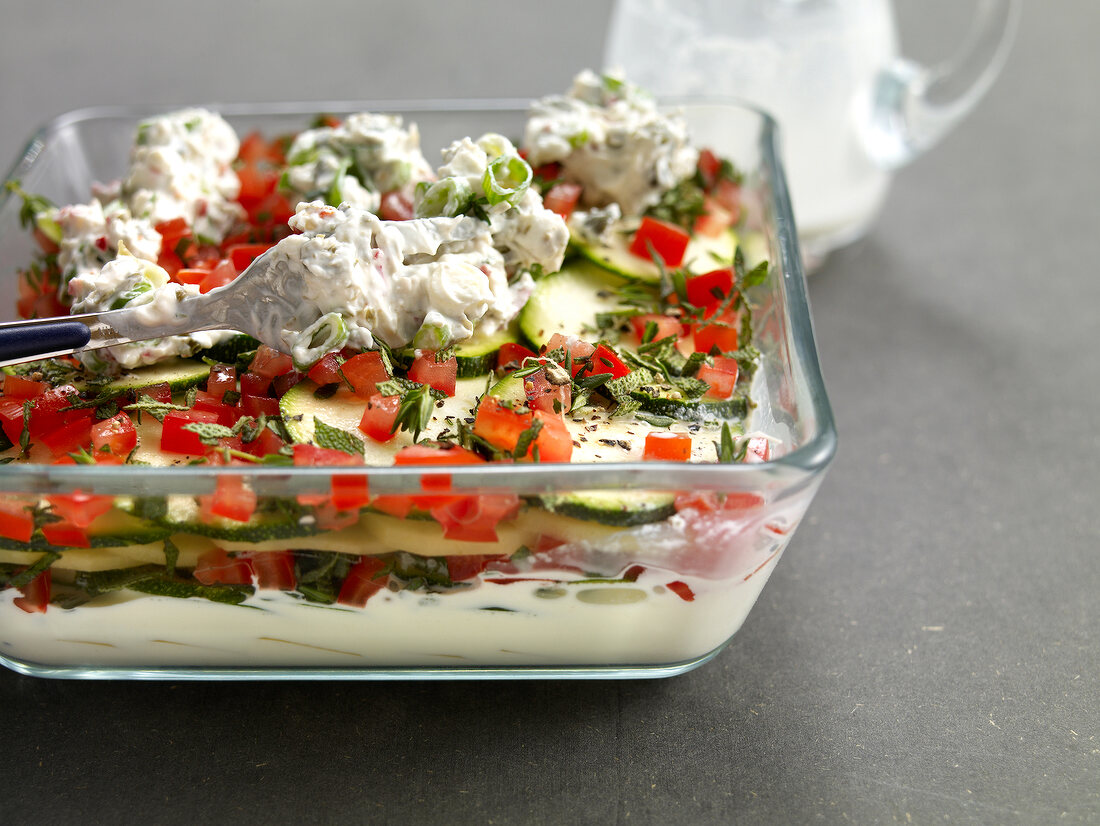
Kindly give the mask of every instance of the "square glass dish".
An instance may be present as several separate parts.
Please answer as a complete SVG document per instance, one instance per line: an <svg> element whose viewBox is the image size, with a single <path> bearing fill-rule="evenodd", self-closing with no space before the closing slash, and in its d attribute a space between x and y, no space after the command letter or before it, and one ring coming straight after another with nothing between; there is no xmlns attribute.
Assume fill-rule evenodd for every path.
<svg viewBox="0 0 1100 826"><path fill-rule="evenodd" d="M0 562L8 587L0 591L0 662L17 671L40 676L97 678L248 679L650 677L680 674L714 657L739 629L802 518L835 451L836 433L817 358L806 287L772 119L739 104L682 104L696 146L708 146L743 170L746 219L740 237L749 258L768 258L769 276L750 290L762 363L754 378L750 426L771 438L771 458L757 463L462 464L426 473L423 467L287 467L4 464L0 468L0 503L33 503L75 493L114 498L117 508L100 517L117 525L81 548L49 543L38 530L27 543L0 536ZM203 550L216 545L234 555L284 550L317 558L327 553L345 576L359 555L381 555L404 570L404 578L380 589L362 608L305 598L303 581L284 590L258 588L240 604L116 587L74 607L53 603L43 612L21 611L18 572L47 559L56 583L81 572L136 570L158 565L185 571ZM61 116L36 133L7 178L60 204L86 202L93 185L122 175L136 126L151 110L92 109ZM316 113L391 112L419 125L426 158L458 137L493 132L522 135L525 106L512 101L213 106L243 135L256 129L268 137L305 129ZM449 495L467 497L521 497L520 515L498 526L496 541L448 540L435 520L394 517L368 507L348 526L324 531L301 503L331 493L335 481L381 496ZM234 525L186 522L227 479L256 493L260 517ZM0 201L0 260L9 279L31 258L34 241L19 222L20 199L4 191ZM650 514L641 525L626 517L613 526L560 504L618 501L624 513L643 500ZM14 306L4 306L0 318L15 319Z"/></svg>

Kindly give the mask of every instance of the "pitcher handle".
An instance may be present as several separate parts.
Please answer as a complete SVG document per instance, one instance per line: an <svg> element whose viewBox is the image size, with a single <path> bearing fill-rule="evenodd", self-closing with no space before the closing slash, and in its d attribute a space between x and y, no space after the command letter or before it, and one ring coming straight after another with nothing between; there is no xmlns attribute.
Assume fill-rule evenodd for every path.
<svg viewBox="0 0 1100 826"><path fill-rule="evenodd" d="M893 61L876 79L871 95L869 116L866 120L863 136L867 153L884 168L896 168L909 162L935 144L971 110L990 87L1005 63L1018 27L1023 0L978 0L971 28L959 53L944 63L931 67L925 67L904 58Z"/></svg>

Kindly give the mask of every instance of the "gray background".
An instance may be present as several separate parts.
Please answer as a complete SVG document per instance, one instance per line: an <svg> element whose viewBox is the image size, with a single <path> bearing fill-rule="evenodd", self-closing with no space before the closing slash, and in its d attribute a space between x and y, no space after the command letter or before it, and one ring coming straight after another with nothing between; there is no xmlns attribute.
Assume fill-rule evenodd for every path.
<svg viewBox="0 0 1100 826"><path fill-rule="evenodd" d="M899 176L876 229L860 246L835 257L810 282L820 349L842 440L834 468L758 605L731 647L699 671L666 681L422 684L170 684L49 682L0 673L4 730L0 822L202 822L712 823L745 822L1100 823L1098 492L1098 273L1100 6L1091 0L1029 1L1015 51L1000 82L961 129ZM282 3L234 2L63 4L1 1L0 158L12 159L35 126L63 110L101 103L536 95L564 88L576 68L600 63L607 3ZM940 25L967 4L899 2L905 47L919 57L943 56L956 42Z"/></svg>

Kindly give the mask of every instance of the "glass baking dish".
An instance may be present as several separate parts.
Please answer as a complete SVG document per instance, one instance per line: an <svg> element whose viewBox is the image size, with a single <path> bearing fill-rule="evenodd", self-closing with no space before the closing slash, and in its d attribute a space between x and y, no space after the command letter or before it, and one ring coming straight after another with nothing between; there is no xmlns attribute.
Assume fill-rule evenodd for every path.
<svg viewBox="0 0 1100 826"><path fill-rule="evenodd" d="M493 543L445 541L437 523L365 511L356 525L340 530L338 548L351 554L397 553L436 570L449 558L522 554L523 563L489 566L473 579L445 587L385 589L360 609L303 600L299 594L260 590L240 605L117 590L73 609L51 604L45 613L27 613L15 607L16 588L0 591L0 662L21 673L53 677L212 679L391 679L653 677L680 674L714 657L739 629L804 514L834 453L836 436L816 352L804 277L772 119L740 104L681 104L697 146L709 146L744 170L748 217L741 243L771 262L770 277L751 292L763 365L756 373L752 427L772 436L772 460L754 464L627 463L571 465L533 464L456 466L441 474L417 468L158 467L8 464L0 467L0 498L18 502L75 491L115 497L118 504L150 518L213 493L220 477L238 476L257 494L261 511L295 507L299 497L331 490L333 477L369 485L370 495L413 495L444 486L464 495L519 495L528 505ZM138 121L159 110L100 108L62 115L35 134L7 178L60 204L85 201L92 185L121 175ZM305 129L318 112L392 111L418 124L427 158L457 137L492 131L521 135L525 105L514 101L446 101L214 106L243 135L255 129L269 136ZM660 521L618 528L546 510L538 502L594 493L600 495L653 494L676 506ZM166 562L163 540L128 547L121 562L118 548L65 548L54 569L132 565ZM32 238L18 225L19 198L0 194L0 257L9 278L32 254ZM327 533L280 539L247 530L234 541L213 540L238 553L263 536L266 548L325 548ZM36 537L29 546L8 539L0 543L0 563L31 563L47 550ZM5 305L3 319L14 318L14 308ZM185 542L177 562L187 566Z"/></svg>

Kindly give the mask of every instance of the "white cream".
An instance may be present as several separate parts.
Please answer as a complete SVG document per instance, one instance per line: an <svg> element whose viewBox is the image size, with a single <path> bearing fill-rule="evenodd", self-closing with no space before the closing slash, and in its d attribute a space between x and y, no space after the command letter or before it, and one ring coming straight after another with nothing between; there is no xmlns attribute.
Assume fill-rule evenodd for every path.
<svg viewBox="0 0 1100 826"><path fill-rule="evenodd" d="M689 143L688 129L681 117L663 115L645 92L613 75L599 75L587 70L578 74L568 95L548 96L532 104L523 140L529 162L535 166L553 162L561 163L564 177L583 185L583 204L589 207L618 203L625 215L638 215L657 203L663 193L693 173L699 153Z"/></svg>
<svg viewBox="0 0 1100 826"><path fill-rule="evenodd" d="M140 595L67 610L52 606L43 614L27 614L13 605L14 588L0 594L0 656L39 666L187 667L192 666L333 668L519 666L597 666L669 664L697 659L717 649L739 629L779 558L780 540L746 557L744 569L720 581L649 568L635 582L610 585L538 581L494 584L490 574L476 587L440 594L380 591L361 609L310 604L276 591L259 592L242 606ZM523 577L576 580L576 572L550 570L527 573ZM677 580L691 589L695 599L687 602L666 586Z"/></svg>
<svg viewBox="0 0 1100 826"><path fill-rule="evenodd" d="M327 199L335 205L345 203L372 212L378 212L382 194L392 191L411 193L416 182L433 179L432 170L420 150L418 126L410 123L406 129L400 116L368 113L350 115L340 126L316 128L299 133L290 147L284 185L301 200Z"/></svg>
<svg viewBox="0 0 1100 826"><path fill-rule="evenodd" d="M156 262L160 251L161 237L148 219L133 217L128 207L117 200L104 204L97 200L87 204L66 206L56 210L50 217L56 222L62 233L59 245L58 262L62 275L59 299L68 304L72 297L70 285L73 279L95 277L103 266L115 257L121 243L136 257Z"/></svg>

